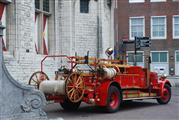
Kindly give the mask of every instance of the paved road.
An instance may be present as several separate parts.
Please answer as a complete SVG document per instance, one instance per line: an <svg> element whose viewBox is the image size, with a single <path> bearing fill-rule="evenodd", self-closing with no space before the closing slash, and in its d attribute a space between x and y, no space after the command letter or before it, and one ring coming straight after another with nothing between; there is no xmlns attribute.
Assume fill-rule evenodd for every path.
<svg viewBox="0 0 179 120"><path fill-rule="evenodd" d="M59 104L50 104L46 106L45 111L46 111L49 118L49 119L54 120L56 120L60 118L61 117L65 120L179 120L179 87L172 89L172 98L169 104L165 105L159 105L155 100L135 101L130 103L126 103L118 112L111 114L107 113L103 113L98 109L94 106L90 106L85 104L82 104L79 109L79 110L72 112L67 112L63 110Z"/></svg>

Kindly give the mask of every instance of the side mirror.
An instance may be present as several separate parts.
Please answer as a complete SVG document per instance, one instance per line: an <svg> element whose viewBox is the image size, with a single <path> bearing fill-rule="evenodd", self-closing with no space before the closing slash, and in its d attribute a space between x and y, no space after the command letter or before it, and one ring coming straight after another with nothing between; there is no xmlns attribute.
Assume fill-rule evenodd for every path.
<svg viewBox="0 0 179 120"><path fill-rule="evenodd" d="M109 58L113 53L113 48L107 48L105 52L105 53Z"/></svg>

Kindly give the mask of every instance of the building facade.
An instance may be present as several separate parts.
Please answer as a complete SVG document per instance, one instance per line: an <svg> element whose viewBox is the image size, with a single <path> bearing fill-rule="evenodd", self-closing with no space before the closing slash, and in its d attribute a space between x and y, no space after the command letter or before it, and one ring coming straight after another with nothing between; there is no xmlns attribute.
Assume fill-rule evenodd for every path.
<svg viewBox="0 0 179 120"><path fill-rule="evenodd" d="M122 41L125 40L134 40L135 35L136 36L145 36L150 37L151 41L152 41L151 48L142 48L142 49L138 51L137 57L138 65L145 66L144 60L147 58L144 56L151 56L151 62L152 62L150 66L152 71L155 71L161 74L166 73L164 74L171 75L179 75L179 0L118 0L118 7L116 10L115 15L116 15L118 19L116 20L117 32L118 33L115 41L118 45L116 47L120 52ZM132 62L132 57L130 57L134 52L134 46L132 45L127 45L128 63Z"/></svg>
<svg viewBox="0 0 179 120"><path fill-rule="evenodd" d="M40 71L40 61L47 55L60 55L58 54L75 55L76 52L80 56L84 56L89 50L90 56L101 57L105 57L105 50L109 47L113 47L114 45L113 41L114 37L113 33L114 33L113 27L114 23L114 12L113 7L115 4L115 2L108 0L0 0L0 14L1 20L6 29L4 32L3 43L4 57L5 63L12 76L20 82L27 83L30 76L36 71ZM48 58L44 64L44 72L51 78L49 79L54 79L54 73L60 66L61 60L57 58L56 59Z"/></svg>

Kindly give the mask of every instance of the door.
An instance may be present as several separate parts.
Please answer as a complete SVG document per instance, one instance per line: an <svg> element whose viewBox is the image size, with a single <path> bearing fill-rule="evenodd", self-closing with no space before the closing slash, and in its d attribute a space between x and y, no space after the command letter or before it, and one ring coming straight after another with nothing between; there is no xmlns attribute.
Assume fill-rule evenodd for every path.
<svg viewBox="0 0 179 120"><path fill-rule="evenodd" d="M169 75L169 71L168 56L168 52L166 51L152 51L151 54L152 63L151 64L151 71L158 73L158 75L163 75L164 74Z"/></svg>

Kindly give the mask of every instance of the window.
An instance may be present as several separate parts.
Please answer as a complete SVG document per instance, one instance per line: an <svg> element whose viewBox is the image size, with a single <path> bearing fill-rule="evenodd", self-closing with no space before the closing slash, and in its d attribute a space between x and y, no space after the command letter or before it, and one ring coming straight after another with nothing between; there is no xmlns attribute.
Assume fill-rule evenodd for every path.
<svg viewBox="0 0 179 120"><path fill-rule="evenodd" d="M35 17L35 38L34 36L35 49L38 54L48 54L49 52L49 30L48 23L50 15L50 8L49 4L50 6L49 0L35 0L35 5L36 9L40 9L37 11L36 10Z"/></svg>
<svg viewBox="0 0 179 120"><path fill-rule="evenodd" d="M179 38L179 16L173 16L173 38Z"/></svg>
<svg viewBox="0 0 179 120"><path fill-rule="evenodd" d="M166 17L164 16L153 16L151 19L151 38L154 39L166 39Z"/></svg>
<svg viewBox="0 0 179 120"><path fill-rule="evenodd" d="M89 13L89 1L91 0L80 0L80 13Z"/></svg>
<svg viewBox="0 0 179 120"><path fill-rule="evenodd" d="M129 0L129 3L140 3L145 2L145 0Z"/></svg>
<svg viewBox="0 0 179 120"><path fill-rule="evenodd" d="M166 2L166 0L151 0L151 2Z"/></svg>
<svg viewBox="0 0 179 120"><path fill-rule="evenodd" d="M35 0L35 7L36 9L40 9L40 0Z"/></svg>
<svg viewBox="0 0 179 120"><path fill-rule="evenodd" d="M130 39L132 39L133 40L135 36L140 37L145 36L144 27L145 29L144 24L144 17L131 17L130 20L130 29L129 27L130 31Z"/></svg>
<svg viewBox="0 0 179 120"><path fill-rule="evenodd" d="M49 0L43 0L43 11L48 12L49 12Z"/></svg>
<svg viewBox="0 0 179 120"><path fill-rule="evenodd" d="M179 62L179 52L176 52L176 62Z"/></svg>
<svg viewBox="0 0 179 120"><path fill-rule="evenodd" d="M2 3L0 3L0 20L2 23L2 25L6 27L7 26L6 19L6 5ZM7 46L6 33L6 29L4 29L3 32L2 45L4 51L7 51Z"/></svg>
<svg viewBox="0 0 179 120"><path fill-rule="evenodd" d="M136 57L136 61L139 62L143 62L143 53L137 53ZM135 58L134 59L135 56L133 52L132 53L128 53L128 62L134 62Z"/></svg>
<svg viewBox="0 0 179 120"><path fill-rule="evenodd" d="M152 62L167 62L168 61L167 58L167 52L153 52L151 53L152 55Z"/></svg>

